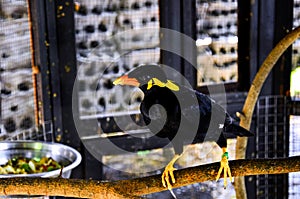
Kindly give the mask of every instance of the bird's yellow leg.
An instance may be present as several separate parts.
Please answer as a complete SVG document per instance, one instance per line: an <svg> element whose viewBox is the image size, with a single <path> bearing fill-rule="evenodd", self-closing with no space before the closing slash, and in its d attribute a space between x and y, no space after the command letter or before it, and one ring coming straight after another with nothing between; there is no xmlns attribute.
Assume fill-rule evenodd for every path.
<svg viewBox="0 0 300 199"><path fill-rule="evenodd" d="M172 188L171 182L172 183L174 184L176 182L175 179L173 172L173 171L177 169L173 167L175 166L173 166L176 161L182 156L178 154L175 154L175 155L165 168L165 169L162 175L162 182L163 186L168 188L170 191Z"/></svg>
<svg viewBox="0 0 300 199"><path fill-rule="evenodd" d="M224 170L224 187L226 190L227 184L227 174L229 177L231 182L232 182L232 178L230 169L228 161L229 157L228 156L227 148L225 147L223 148L222 149L223 153L221 163L220 161L221 165L217 175L216 180L219 180L220 177L223 170Z"/></svg>

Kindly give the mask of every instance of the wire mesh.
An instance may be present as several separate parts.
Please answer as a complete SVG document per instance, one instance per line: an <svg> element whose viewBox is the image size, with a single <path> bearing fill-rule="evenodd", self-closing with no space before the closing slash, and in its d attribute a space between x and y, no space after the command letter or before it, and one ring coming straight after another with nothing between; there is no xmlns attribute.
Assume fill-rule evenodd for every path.
<svg viewBox="0 0 300 199"><path fill-rule="evenodd" d="M297 99L298 101L300 98L300 89L299 78L300 70L299 66L300 62L300 39L298 39L293 43L292 48L292 62L291 83L290 88L291 96ZM300 1L298 0L294 0L293 15L293 28L295 28L299 26L300 24Z"/></svg>
<svg viewBox="0 0 300 199"><path fill-rule="evenodd" d="M223 1L225 0L196 0L197 20L197 47L198 51L197 60L198 71L197 80L198 87L209 84L237 82L238 77L237 68L237 46L238 42L237 35L237 0Z"/></svg>
<svg viewBox="0 0 300 199"><path fill-rule="evenodd" d="M293 98L293 100L299 100L300 95L299 90L299 71L300 51L300 41L298 38L293 44L292 49L293 47L292 56L292 61L291 84L291 95ZM300 132L300 117L298 116L290 116L290 133L289 156L293 156L300 155L300 138L299 134ZM295 199L300 197L300 176L299 172L295 173L289 173L289 198ZM293 27L296 27L300 25L300 1L298 0L294 0L293 15Z"/></svg>
<svg viewBox="0 0 300 199"><path fill-rule="evenodd" d="M264 96L259 99L257 104L256 115L256 158L270 158L287 157L288 153L288 145L287 147L288 139L288 119L287 98L280 96ZM287 186L287 175L261 175L256 177L257 198L286 198Z"/></svg>
<svg viewBox="0 0 300 199"><path fill-rule="evenodd" d="M44 131L36 129L34 114L34 92L32 77L31 61L30 38L28 10L28 5L26 0L2 0L0 6L0 70L0 84L1 92L0 97L1 111L0 128L1 126L0 140L39 140L52 141L51 136L47 135Z"/></svg>
<svg viewBox="0 0 300 199"><path fill-rule="evenodd" d="M295 156L300 155L300 116L296 116L292 115L291 117L290 115L290 137L289 152L289 156ZM291 199L295 199L300 197L300 173L298 172L294 173L289 173L289 198Z"/></svg>
<svg viewBox="0 0 300 199"><path fill-rule="evenodd" d="M119 1L112 1L102 0L98 1L80 0L77 4L75 15L76 43L77 47L78 75L79 89L78 93L79 99L79 110L81 119L98 118L113 114L119 114L133 112L138 110L139 102L143 96L141 92L130 88L113 87L112 83L114 79L129 70L141 64L158 63L160 58L159 39L159 23L158 0L143 0L133 1L129 0Z"/></svg>

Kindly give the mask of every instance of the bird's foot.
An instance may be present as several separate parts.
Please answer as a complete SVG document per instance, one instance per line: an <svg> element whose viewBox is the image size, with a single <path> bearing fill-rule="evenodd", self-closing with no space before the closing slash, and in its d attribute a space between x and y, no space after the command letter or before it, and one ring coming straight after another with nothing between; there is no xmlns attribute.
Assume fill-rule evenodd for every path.
<svg viewBox="0 0 300 199"><path fill-rule="evenodd" d="M165 168L165 169L162 175L162 182L163 186L169 188L167 189L172 190L172 184L174 184L176 182L173 171L177 169L173 167L173 164L169 163Z"/></svg>
<svg viewBox="0 0 300 199"><path fill-rule="evenodd" d="M232 178L230 169L228 159L229 159L228 154L228 152L224 152L223 156L222 154L222 159L220 163L221 165L217 175L216 180L218 181L220 177L223 170L224 170L224 189L226 189L227 185L227 176L229 176L230 180L230 182L232 182Z"/></svg>

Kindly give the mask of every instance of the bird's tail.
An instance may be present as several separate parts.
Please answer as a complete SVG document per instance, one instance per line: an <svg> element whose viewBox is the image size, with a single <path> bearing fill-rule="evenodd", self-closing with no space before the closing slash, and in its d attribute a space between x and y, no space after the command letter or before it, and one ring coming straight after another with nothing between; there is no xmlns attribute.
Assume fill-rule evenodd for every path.
<svg viewBox="0 0 300 199"><path fill-rule="evenodd" d="M242 127L235 123L233 123L229 125L224 129L224 133L225 133L227 138L235 137L238 136L243 137L247 137L254 136L254 133L253 133L246 129Z"/></svg>

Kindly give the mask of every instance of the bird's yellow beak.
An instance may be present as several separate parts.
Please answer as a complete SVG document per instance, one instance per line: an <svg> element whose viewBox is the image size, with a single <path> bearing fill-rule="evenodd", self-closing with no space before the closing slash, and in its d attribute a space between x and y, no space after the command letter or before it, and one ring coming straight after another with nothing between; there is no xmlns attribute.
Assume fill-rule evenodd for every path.
<svg viewBox="0 0 300 199"><path fill-rule="evenodd" d="M120 77L115 80L114 80L113 84L116 85L127 85L132 86L139 87L140 83L139 82L136 78L129 78L128 75L124 75Z"/></svg>

